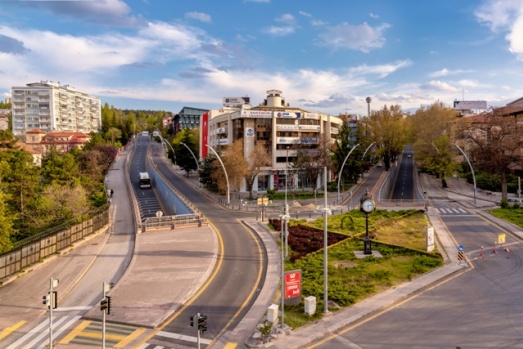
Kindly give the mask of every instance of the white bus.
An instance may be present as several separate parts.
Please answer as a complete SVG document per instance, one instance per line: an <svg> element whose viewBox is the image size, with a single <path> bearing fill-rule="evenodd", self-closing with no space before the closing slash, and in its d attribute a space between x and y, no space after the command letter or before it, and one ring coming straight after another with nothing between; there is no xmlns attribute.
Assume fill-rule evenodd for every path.
<svg viewBox="0 0 523 349"><path fill-rule="evenodd" d="M151 183L150 178L147 172L140 172L139 175L139 185L141 189L149 188L151 187Z"/></svg>

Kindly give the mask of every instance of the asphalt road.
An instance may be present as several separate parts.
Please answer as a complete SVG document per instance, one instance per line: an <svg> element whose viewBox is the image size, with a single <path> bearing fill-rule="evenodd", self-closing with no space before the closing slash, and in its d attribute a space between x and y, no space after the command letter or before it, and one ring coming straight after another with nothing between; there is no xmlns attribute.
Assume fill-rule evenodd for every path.
<svg viewBox="0 0 523 349"><path fill-rule="evenodd" d="M172 167L159 159L155 158L157 168L187 199L193 203L218 231L222 243L219 253L219 260L210 280L197 295L194 299L189 302L162 330L189 336L194 336L197 331L189 326L189 319L197 313L208 315L208 331L203 334L202 339L211 341L227 331L234 329L253 303L262 287L267 266L266 251L259 238L241 223L241 219L245 217L252 217L254 213L226 210L212 202L198 191L187 185L171 171ZM173 339L166 344L164 337L152 338L149 343L166 346L175 344L177 348L187 348L196 346L181 340Z"/></svg>

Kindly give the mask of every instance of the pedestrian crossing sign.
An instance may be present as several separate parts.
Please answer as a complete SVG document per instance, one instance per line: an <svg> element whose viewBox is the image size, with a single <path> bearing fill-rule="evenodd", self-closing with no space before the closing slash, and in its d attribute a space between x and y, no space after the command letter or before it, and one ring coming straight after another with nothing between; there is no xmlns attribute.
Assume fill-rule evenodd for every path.
<svg viewBox="0 0 523 349"><path fill-rule="evenodd" d="M501 245L505 243L506 238L506 234L502 233L504 234L498 234L498 238L497 241L498 245Z"/></svg>

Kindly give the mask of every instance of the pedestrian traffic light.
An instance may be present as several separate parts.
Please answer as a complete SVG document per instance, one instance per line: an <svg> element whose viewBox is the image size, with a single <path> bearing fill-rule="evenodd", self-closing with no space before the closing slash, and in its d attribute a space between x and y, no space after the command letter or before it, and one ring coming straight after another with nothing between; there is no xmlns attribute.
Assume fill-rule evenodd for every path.
<svg viewBox="0 0 523 349"><path fill-rule="evenodd" d="M206 330L207 332L207 315L205 315L201 314L198 319L198 328L203 334Z"/></svg>
<svg viewBox="0 0 523 349"><path fill-rule="evenodd" d="M191 316L190 319L190 326L193 327L194 327L194 316Z"/></svg>
<svg viewBox="0 0 523 349"><path fill-rule="evenodd" d="M100 306L100 310L105 312L107 313L108 306L108 302L107 297L104 297L101 301Z"/></svg>
<svg viewBox="0 0 523 349"><path fill-rule="evenodd" d="M47 308L50 309L56 309L58 304L57 291L53 291L43 296L42 300L42 304L47 305Z"/></svg>
<svg viewBox="0 0 523 349"><path fill-rule="evenodd" d="M51 298L49 294L43 296L42 304L47 305L47 308L50 308L51 300Z"/></svg>

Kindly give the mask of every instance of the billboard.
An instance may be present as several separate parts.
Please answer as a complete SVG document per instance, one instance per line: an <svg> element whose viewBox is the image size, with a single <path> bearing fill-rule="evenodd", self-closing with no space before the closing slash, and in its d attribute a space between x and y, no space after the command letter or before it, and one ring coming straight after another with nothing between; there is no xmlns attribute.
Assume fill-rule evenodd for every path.
<svg viewBox="0 0 523 349"><path fill-rule="evenodd" d="M454 101L454 109L459 110L486 110L487 108L487 102L485 101Z"/></svg>
<svg viewBox="0 0 523 349"><path fill-rule="evenodd" d="M296 270L285 272L285 283L284 287L285 291L285 299L289 299L294 298L301 297L301 270Z"/></svg>
<svg viewBox="0 0 523 349"><path fill-rule="evenodd" d="M272 118L272 111L258 110L243 110L241 116L243 118Z"/></svg>
<svg viewBox="0 0 523 349"><path fill-rule="evenodd" d="M223 106L230 107L237 106L250 103L250 97L223 97Z"/></svg>

